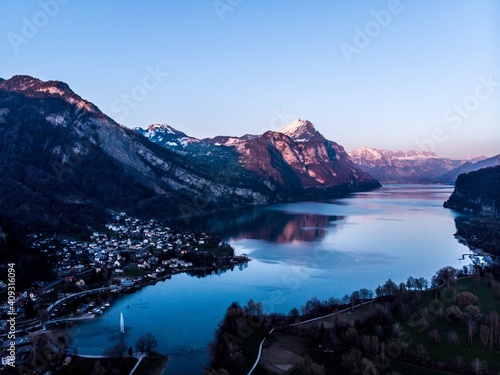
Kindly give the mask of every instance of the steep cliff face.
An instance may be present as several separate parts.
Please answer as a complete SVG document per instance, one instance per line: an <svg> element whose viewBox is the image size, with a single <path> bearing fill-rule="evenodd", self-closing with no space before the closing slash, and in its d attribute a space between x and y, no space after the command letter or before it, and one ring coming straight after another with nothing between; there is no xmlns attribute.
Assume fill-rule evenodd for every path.
<svg viewBox="0 0 500 375"><path fill-rule="evenodd" d="M279 130L278 132L287 136L294 141L296 153L288 153L285 155L282 151L282 155L291 157L290 163L296 172L302 179L304 186L316 188L323 185L332 186L345 185L355 190L367 188L379 187L381 185L370 174L363 171L357 166L352 161L342 146L332 141L325 139L323 135L317 131L311 122L299 119Z"/></svg>
<svg viewBox="0 0 500 375"><path fill-rule="evenodd" d="M338 194L378 187L378 182L353 164L341 146L324 138L309 122L299 120L279 132L268 132L262 135L237 138L223 137L206 140L198 140L165 125L154 125L141 133L122 127L103 113L93 104L77 95L64 82L52 81L45 82L29 76L16 76L0 82L0 224L8 228L19 227L25 231L38 230L76 231L84 225L104 222L110 210L121 210L137 216L163 218L192 215L216 210L318 196L322 194Z"/></svg>
<svg viewBox="0 0 500 375"><path fill-rule="evenodd" d="M2 121L0 125L0 221L26 228L64 231L80 225L104 220L108 209L121 210L140 216L165 217L188 215L224 208L268 203L270 189L254 189L226 179L209 168L193 164L187 157L156 145L132 130L124 128L105 115L94 105L75 94L65 83L54 81L44 82L28 76L16 76L0 83L0 107L2 111Z"/></svg>
<svg viewBox="0 0 500 375"><path fill-rule="evenodd" d="M137 129L141 134L171 150L190 157L195 163L217 166L223 164L227 166L220 172L236 176L242 182L262 185L275 192L275 199L293 199L343 193L380 187L379 182L355 165L341 146L324 138L309 121L297 120L275 132L269 131L261 135L246 135L241 137L219 136L209 139L198 140L178 131L167 125L162 128L157 125L150 126L147 130Z"/></svg>
<svg viewBox="0 0 500 375"><path fill-rule="evenodd" d="M468 173L459 175L455 184L455 189L449 199L444 203L444 207L453 209L459 211L487 215L500 215L500 166L496 166L482 169Z"/></svg>

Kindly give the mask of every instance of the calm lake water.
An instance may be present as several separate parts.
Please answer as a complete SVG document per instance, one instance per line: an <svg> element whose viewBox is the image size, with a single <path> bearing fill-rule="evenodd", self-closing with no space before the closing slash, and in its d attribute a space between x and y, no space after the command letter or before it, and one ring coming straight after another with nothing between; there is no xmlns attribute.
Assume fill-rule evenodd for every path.
<svg viewBox="0 0 500 375"><path fill-rule="evenodd" d="M331 297L339 297L361 288L374 289L389 278L397 283L406 281L409 276L430 278L440 268L448 265L459 267L469 264L469 260L458 260L461 254L469 252L468 248L458 242L453 236L456 231L454 219L458 214L441 206L453 191L453 187L441 185L388 185L375 191L355 194L347 198L321 202L302 202L226 212L203 220L203 226L220 233L232 244L238 254L247 254L252 260L247 266L202 278L181 274L136 293L115 298L102 317L72 328L70 334L79 353L99 355L123 338L132 348L140 335L151 331L158 339L160 352L169 354L171 359L165 374L200 374L207 359L206 346L213 338L214 331L231 302L238 301L242 306L250 299L262 302L266 311L287 313L294 307L301 308L312 296L324 301ZM119 321L120 311L125 315L125 334L119 334ZM200 222L190 224L201 227Z"/></svg>

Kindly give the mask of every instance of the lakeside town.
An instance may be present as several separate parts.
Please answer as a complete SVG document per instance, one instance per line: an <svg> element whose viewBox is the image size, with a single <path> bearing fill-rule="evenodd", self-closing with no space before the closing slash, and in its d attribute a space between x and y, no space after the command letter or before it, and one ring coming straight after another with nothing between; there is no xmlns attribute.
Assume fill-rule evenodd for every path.
<svg viewBox="0 0 500 375"><path fill-rule="evenodd" d="M113 221L99 231L93 230L87 241L55 235L51 236L31 235L30 242L33 250L43 253L54 271L56 279L52 281L33 281L30 287L15 291L12 298L0 302L0 313L2 317L0 328L0 337L3 341L2 350L2 365L6 367L30 362L36 350L36 332L46 332L82 320L96 318L103 314L116 294L130 293L179 273L185 272L193 276L202 277L246 264L249 260L245 255L236 256L232 247L215 234L173 229L154 220L143 220L132 218L122 212L113 214ZM60 365L71 360L71 354L66 351ZM9 324L4 317L15 316L15 325ZM8 285L0 281L0 290L5 291Z"/></svg>

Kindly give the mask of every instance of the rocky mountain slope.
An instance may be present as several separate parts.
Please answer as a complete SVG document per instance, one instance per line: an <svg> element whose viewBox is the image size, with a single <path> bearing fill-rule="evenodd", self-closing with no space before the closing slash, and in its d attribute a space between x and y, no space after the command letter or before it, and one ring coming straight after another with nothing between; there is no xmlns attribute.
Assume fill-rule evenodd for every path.
<svg viewBox="0 0 500 375"><path fill-rule="evenodd" d="M500 215L500 166L490 167L459 175L456 181L454 191L448 200L444 204L445 208L450 208L459 211L477 214L494 215Z"/></svg>
<svg viewBox="0 0 500 375"><path fill-rule="evenodd" d="M201 140L187 136L167 125L152 125L147 130L135 129L141 134L168 149L187 156L197 164L216 164L225 163L226 167L220 172L227 174L227 178L244 172L259 176L268 188L276 192L277 196L292 199L369 189L381 186L375 179L355 165L341 146L324 138L309 121L299 119L276 132L268 131L261 135L247 135L240 137L222 136Z"/></svg>
<svg viewBox="0 0 500 375"><path fill-rule="evenodd" d="M449 172L463 165L466 160L460 160L444 158L440 158L431 151L421 151L411 150L407 152L398 151L380 150L366 147L362 147L349 153L351 158L359 167L368 172L377 179L382 182L391 183L418 183L441 182L454 182L455 179L449 179L452 177L442 177Z"/></svg>
<svg viewBox="0 0 500 375"><path fill-rule="evenodd" d="M0 83L0 107L3 111L0 126L0 222L6 229L14 225L27 229L69 231L77 227L104 219L108 209L122 210L137 216L164 217L188 215L211 210L237 206L269 203L272 198L272 191L263 185L243 186L238 182L224 180L206 166L193 165L188 158L156 145L132 130L120 126L91 103L78 96L65 83L54 81L44 82L28 76L16 76Z"/></svg>
<svg viewBox="0 0 500 375"><path fill-rule="evenodd" d="M0 225L8 232L41 230L62 232L79 231L86 225L105 222L110 210L125 211L134 216L162 218L186 216L227 208L270 203L322 193L337 194L380 186L378 182L352 164L341 147L325 139L314 130L309 139L294 139L286 134L269 132L261 136L250 136L239 139L197 140L166 126L152 126L148 131L149 139L130 129L124 128L103 113L93 104L74 93L67 84L57 81L44 82L30 76L15 76L0 82ZM160 141L160 132L170 147L163 147L150 141ZM311 131L312 124L305 127Z"/></svg>

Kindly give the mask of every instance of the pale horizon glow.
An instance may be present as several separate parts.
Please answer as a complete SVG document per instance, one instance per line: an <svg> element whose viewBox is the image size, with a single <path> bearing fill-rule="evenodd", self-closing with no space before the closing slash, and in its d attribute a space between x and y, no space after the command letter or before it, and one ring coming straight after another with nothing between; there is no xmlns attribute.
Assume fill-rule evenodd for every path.
<svg viewBox="0 0 500 375"><path fill-rule="evenodd" d="M493 0L476 1L456 0L411 2L406 0L335 2L319 0L314 2L291 0L285 3L272 0L264 2L212 0L128 2L42 0L35 2L3 2L0 29L0 78L7 79L20 73L44 80L58 80L66 83L79 95L95 104L107 115L127 127L145 127L155 123L167 124L196 138L232 135L256 134L278 129L298 118L310 120L326 138L341 144L348 152L362 146L393 151L430 148L440 157L464 158L479 155L492 156L500 153L500 26L500 3ZM217 9L214 4L226 4Z"/></svg>

